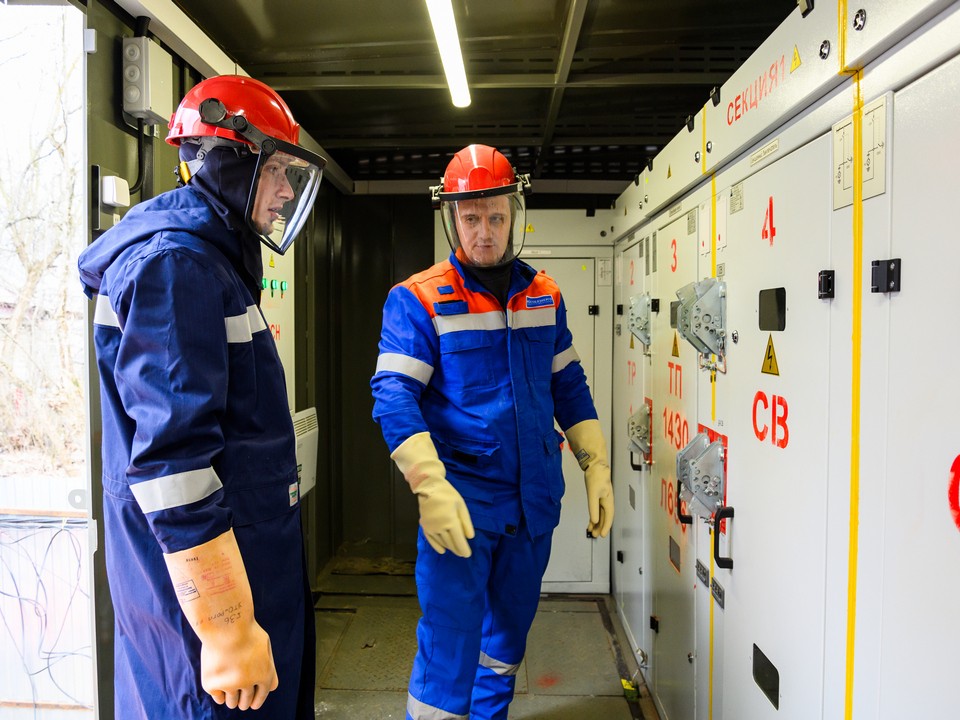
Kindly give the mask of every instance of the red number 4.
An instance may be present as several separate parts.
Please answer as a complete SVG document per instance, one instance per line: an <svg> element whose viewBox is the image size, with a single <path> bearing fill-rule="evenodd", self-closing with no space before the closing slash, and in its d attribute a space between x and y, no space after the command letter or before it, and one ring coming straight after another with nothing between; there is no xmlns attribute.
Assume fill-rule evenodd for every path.
<svg viewBox="0 0 960 720"><path fill-rule="evenodd" d="M768 240L772 247L774 238L776 235L776 229L774 223L774 214L773 197L769 196L768 205L765 216L762 232L762 240Z"/></svg>

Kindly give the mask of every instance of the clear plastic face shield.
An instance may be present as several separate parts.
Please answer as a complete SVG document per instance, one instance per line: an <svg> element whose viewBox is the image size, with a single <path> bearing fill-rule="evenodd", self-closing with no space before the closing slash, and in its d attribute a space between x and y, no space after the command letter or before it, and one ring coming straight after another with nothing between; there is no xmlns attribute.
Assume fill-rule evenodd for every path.
<svg viewBox="0 0 960 720"><path fill-rule="evenodd" d="M461 262L480 267L492 267L512 262L521 252L525 235L525 206L523 181L515 184L479 191L444 193L435 188L435 196L439 201L442 223L451 248Z"/></svg>
<svg viewBox="0 0 960 720"><path fill-rule="evenodd" d="M232 130L252 143L258 156L258 160L247 202L246 217L249 225L260 237L263 243L279 254L284 254L302 229L308 218L318 191L325 161L322 157L298 146L264 134L240 115L227 116L224 104L214 98L201 102L199 109L203 122Z"/></svg>
<svg viewBox="0 0 960 720"><path fill-rule="evenodd" d="M246 214L249 225L260 235L263 243L280 254L284 254L304 226L312 208L322 176L322 166L304 157L306 151L274 139L278 149L270 154L261 149L248 201ZM296 149L296 154L285 151L282 147Z"/></svg>

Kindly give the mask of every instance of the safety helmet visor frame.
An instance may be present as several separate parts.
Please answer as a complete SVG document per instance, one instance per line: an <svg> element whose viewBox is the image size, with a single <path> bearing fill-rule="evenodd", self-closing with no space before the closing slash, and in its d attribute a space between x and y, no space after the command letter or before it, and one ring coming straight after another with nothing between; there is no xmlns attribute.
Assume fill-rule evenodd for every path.
<svg viewBox="0 0 960 720"><path fill-rule="evenodd" d="M319 188L325 163L323 158L303 148L275 138L268 138L268 142L261 146L248 197L245 217L248 224L259 236L264 245L282 255L288 250L308 219Z"/></svg>

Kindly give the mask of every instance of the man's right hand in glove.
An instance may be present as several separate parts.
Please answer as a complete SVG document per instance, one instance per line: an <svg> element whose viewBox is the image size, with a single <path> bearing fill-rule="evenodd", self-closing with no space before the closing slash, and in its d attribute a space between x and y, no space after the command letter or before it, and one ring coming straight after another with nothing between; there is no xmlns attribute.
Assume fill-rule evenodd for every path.
<svg viewBox="0 0 960 720"><path fill-rule="evenodd" d="M181 608L201 642L201 686L218 703L243 710L260 708L270 692L279 687L269 636L255 620L252 593L234 533L232 529L214 539L198 546L164 556Z"/></svg>
<svg viewBox="0 0 960 720"><path fill-rule="evenodd" d="M428 432L422 432L411 436L397 447L391 455L413 491L418 497L421 527L428 542L441 555L448 549L460 557L469 557L472 552L467 541L476 535L464 500L454 487L445 479L445 468L439 458L434 444Z"/></svg>

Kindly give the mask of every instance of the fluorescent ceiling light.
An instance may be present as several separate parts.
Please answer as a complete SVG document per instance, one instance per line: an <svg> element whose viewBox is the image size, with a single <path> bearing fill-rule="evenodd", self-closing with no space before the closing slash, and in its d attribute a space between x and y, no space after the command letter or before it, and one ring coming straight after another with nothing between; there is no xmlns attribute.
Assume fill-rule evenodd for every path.
<svg viewBox="0 0 960 720"><path fill-rule="evenodd" d="M452 5L452 0L426 0L427 5L453 104L457 107L468 107L471 101Z"/></svg>

